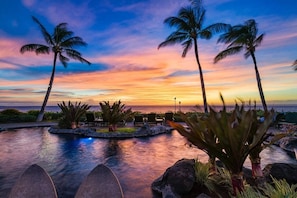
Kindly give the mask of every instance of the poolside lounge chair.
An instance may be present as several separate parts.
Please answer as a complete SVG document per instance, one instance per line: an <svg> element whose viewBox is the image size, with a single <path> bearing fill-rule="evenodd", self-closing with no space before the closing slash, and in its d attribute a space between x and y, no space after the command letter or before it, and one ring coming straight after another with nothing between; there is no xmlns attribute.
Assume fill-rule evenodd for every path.
<svg viewBox="0 0 297 198"><path fill-rule="evenodd" d="M171 112L167 112L166 114L165 112L164 122L166 125L168 121L174 121L174 117L172 116L175 115Z"/></svg>
<svg viewBox="0 0 297 198"><path fill-rule="evenodd" d="M134 118L134 126L143 126L144 124L144 119L142 115L135 115Z"/></svg>
<svg viewBox="0 0 297 198"><path fill-rule="evenodd" d="M94 126L96 125L95 119L95 116L93 112L90 112L86 113L86 122L89 127L91 123L92 126Z"/></svg>
<svg viewBox="0 0 297 198"><path fill-rule="evenodd" d="M163 118L158 118L156 114L157 113L150 113L148 114L147 115L147 123L150 124L159 124L157 123L163 124Z"/></svg>

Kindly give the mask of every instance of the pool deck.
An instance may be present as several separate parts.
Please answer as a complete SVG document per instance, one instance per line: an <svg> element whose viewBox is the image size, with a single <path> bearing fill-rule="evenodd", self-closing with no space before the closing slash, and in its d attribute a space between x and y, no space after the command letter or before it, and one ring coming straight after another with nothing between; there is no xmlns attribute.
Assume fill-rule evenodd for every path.
<svg viewBox="0 0 297 198"><path fill-rule="evenodd" d="M0 124L0 131L2 131L12 129L26 128L37 127L47 127L56 126L59 124L56 122L28 122L24 123L10 123Z"/></svg>

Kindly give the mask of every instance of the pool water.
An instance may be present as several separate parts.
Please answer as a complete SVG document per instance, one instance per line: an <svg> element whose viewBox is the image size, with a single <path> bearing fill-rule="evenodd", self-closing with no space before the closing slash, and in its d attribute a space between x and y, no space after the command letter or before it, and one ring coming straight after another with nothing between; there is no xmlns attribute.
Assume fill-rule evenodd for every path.
<svg viewBox="0 0 297 198"><path fill-rule="evenodd" d="M68 198L73 197L82 181L94 167L101 163L105 164L113 170L118 177L123 189L124 194L126 198L156 197L160 196L153 194L150 187L152 182L164 173L166 169L182 158L197 159L205 163L208 158L204 152L188 145L186 140L175 131L169 134L164 134L153 137L116 140L90 138L71 135L64 135L50 134L47 127L43 128L35 128L11 130L0 133L0 198L8 197L10 191L19 176L23 173L26 168L35 163L44 168L49 174L53 180L57 190L59 197ZM284 151L276 147L265 149L261 154L263 167L267 164L277 162L297 163L294 159L289 157ZM248 159L244 166L250 168L250 163Z"/></svg>

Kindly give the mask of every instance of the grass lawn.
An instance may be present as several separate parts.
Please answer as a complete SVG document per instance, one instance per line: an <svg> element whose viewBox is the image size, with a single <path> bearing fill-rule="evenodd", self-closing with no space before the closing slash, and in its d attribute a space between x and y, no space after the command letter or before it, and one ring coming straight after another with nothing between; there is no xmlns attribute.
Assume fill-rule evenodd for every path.
<svg viewBox="0 0 297 198"><path fill-rule="evenodd" d="M121 127L117 128L116 132L125 133L132 133L136 132L137 128L133 127ZM109 129L107 128L99 128L101 129L97 129L96 132L104 133L108 133L109 131Z"/></svg>

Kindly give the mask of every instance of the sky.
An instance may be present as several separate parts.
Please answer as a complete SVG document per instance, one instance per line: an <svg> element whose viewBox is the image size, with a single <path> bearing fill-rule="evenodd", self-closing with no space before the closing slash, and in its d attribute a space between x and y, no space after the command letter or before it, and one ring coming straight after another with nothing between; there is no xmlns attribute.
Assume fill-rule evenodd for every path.
<svg viewBox="0 0 297 198"><path fill-rule="evenodd" d="M184 105L203 105L200 81L197 63L192 49L185 58L181 58L182 52L181 44L158 49L158 45L165 40L167 36L176 30L163 23L165 18L172 16L176 16L180 8L191 4L188 0L63 0L2 0L0 10L0 106L36 105L41 107L52 70L53 54L45 55L37 55L32 52L20 53L21 46L31 43L46 44L37 24L31 18L35 16L51 34L55 26L66 21L70 30L77 36L81 37L88 45L77 49L83 57L93 64L89 65L71 60L66 69L58 62L53 86L48 105L55 105L64 101L78 101L92 105L97 105L102 101L116 101L120 100L127 105L172 105L177 101ZM297 58L297 0L291 0L204 0L203 4L206 11L204 27L219 22L234 25L242 24L249 19L255 19L258 24L259 34L265 33L262 43L255 51L265 97L268 105L283 104L297 104L297 72L293 70L292 64ZM214 65L213 60L218 53L226 48L225 44L217 43L219 34L208 40L198 40L199 56L203 71L206 90L207 100L210 105L221 104L219 93L223 95L226 103L234 104L234 100L255 101L261 105L255 74L254 66L251 58L245 59L243 53L230 56Z"/></svg>

